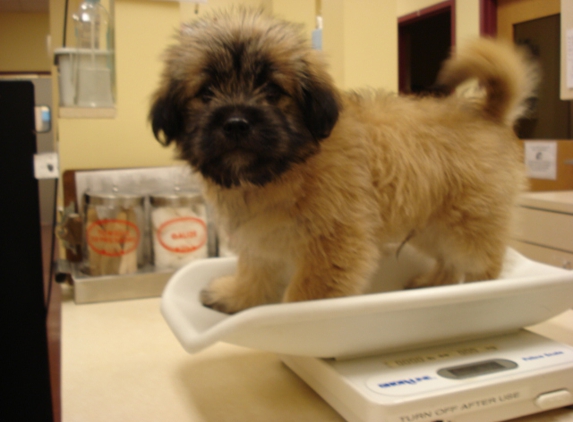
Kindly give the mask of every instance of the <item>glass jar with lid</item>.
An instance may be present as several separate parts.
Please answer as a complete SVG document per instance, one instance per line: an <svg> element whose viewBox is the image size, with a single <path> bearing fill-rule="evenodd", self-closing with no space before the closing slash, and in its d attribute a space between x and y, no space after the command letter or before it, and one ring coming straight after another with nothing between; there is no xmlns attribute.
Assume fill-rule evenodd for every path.
<svg viewBox="0 0 573 422"><path fill-rule="evenodd" d="M209 241L207 211L203 198L199 192L193 191L175 191L166 193L158 193L150 195L150 225L153 255L153 262L156 268L160 269L169 268L174 269L179 268L187 263L200 258L207 258L209 254Z"/></svg>

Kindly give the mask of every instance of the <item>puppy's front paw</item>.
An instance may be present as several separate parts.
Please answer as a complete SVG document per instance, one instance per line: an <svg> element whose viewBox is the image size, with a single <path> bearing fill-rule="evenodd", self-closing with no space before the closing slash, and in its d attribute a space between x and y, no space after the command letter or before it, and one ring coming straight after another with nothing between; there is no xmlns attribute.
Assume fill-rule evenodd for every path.
<svg viewBox="0 0 573 422"><path fill-rule="evenodd" d="M232 314L244 309L247 306L241 306L240 300L236 297L235 290L235 285L236 281L234 276L227 276L212 280L211 283L200 292L200 299L203 305L210 308L223 313Z"/></svg>
<svg viewBox="0 0 573 422"><path fill-rule="evenodd" d="M404 285L404 289L407 290L417 289L430 287L434 286L427 279L427 277L415 277L409 281Z"/></svg>
<svg viewBox="0 0 573 422"><path fill-rule="evenodd" d="M460 273L451 268L447 268L438 262L433 269L428 273L422 274L412 279L405 287L407 289L414 289L454 284L458 284L462 279Z"/></svg>

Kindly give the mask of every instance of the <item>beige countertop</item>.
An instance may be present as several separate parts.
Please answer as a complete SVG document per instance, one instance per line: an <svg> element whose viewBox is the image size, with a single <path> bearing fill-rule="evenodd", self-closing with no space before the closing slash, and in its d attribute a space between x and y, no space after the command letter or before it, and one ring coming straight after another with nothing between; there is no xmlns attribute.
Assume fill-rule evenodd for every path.
<svg viewBox="0 0 573 422"><path fill-rule="evenodd" d="M219 343L195 355L187 354L179 344L159 312L160 298L143 299L78 305L68 298L62 305L62 422L126 421L213 422L301 422L344 421L339 415L290 370L284 366L275 354ZM536 332L573 345L573 310L534 328ZM515 420L522 422L558 422L573 421L573 410L560 409Z"/></svg>
<svg viewBox="0 0 573 422"><path fill-rule="evenodd" d="M529 192L522 195L519 200L519 204L522 206L558 212L570 214L573 214L573 191L548 191L544 192Z"/></svg>

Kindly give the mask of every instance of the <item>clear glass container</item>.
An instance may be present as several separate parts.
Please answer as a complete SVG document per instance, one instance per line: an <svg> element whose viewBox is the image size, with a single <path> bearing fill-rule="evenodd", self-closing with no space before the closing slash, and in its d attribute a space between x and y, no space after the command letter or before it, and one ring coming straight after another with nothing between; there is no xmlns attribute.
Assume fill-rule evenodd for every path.
<svg viewBox="0 0 573 422"><path fill-rule="evenodd" d="M76 48L72 54L73 60L72 64L75 84L75 104L84 107L110 107L114 105L114 41L113 20L108 10L102 4L100 0L85 0L73 15L76 40ZM112 3L108 2L111 8Z"/></svg>
<svg viewBox="0 0 573 422"><path fill-rule="evenodd" d="M101 50L108 50L110 45L111 29L112 31L110 15L107 9L101 4L100 0L85 0L79 7L77 11L73 16L76 34L76 47L81 48Z"/></svg>
<svg viewBox="0 0 573 422"><path fill-rule="evenodd" d="M145 243L145 226L144 197L140 195L123 193L86 192L84 196L85 209L84 216L84 267L87 274L94 276L128 274L136 272L147 263L147 257Z"/></svg>

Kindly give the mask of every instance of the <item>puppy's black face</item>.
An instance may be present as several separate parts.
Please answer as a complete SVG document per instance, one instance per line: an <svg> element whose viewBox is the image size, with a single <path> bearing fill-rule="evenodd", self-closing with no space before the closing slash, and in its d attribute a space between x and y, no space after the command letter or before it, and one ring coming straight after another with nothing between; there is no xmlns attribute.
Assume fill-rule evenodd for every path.
<svg viewBox="0 0 573 422"><path fill-rule="evenodd" d="M181 35L180 44L168 50L163 82L156 94L150 115L155 136L167 144L175 140L181 156L206 178L224 187L230 188L244 184L264 185L272 181L296 164L304 161L319 149L319 141L328 136L338 117L339 101L330 78L292 25L271 19L255 12L241 12L238 16L222 15L193 24Z"/></svg>

